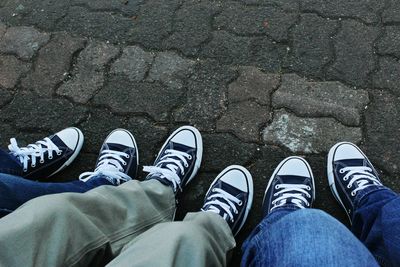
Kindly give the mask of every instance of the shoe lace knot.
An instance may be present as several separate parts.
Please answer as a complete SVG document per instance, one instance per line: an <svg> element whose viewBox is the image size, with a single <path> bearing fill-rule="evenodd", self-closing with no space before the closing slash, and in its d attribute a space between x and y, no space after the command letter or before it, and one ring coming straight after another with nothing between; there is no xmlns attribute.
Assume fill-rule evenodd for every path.
<svg viewBox="0 0 400 267"><path fill-rule="evenodd" d="M271 202L272 206L271 211L276 208L282 206L286 204L291 203L300 208L305 208L305 206L309 207L311 205L308 201L304 196L311 198L309 191L311 191L311 187L307 185L297 184L278 184L274 186L277 191L273 196L278 197Z"/></svg>
<svg viewBox="0 0 400 267"><path fill-rule="evenodd" d="M205 200L204 207L200 210L205 211L209 211L217 213L221 213L219 212L222 211L227 215L223 215L225 220L227 216L231 222L234 222L234 214L238 214L237 205L241 207L243 203L241 200L225 191L219 188L212 189L212 194ZM205 206L208 209L204 209Z"/></svg>
<svg viewBox="0 0 400 267"><path fill-rule="evenodd" d="M11 138L8 147L10 153L16 157L21 163L23 167L23 171L25 172L28 170L28 166L29 160L31 163L31 167L35 167L37 162L38 157L40 163L44 163L44 158L45 152L48 152L48 159L53 159L53 152L56 152L57 155L61 155L63 151L59 149L58 146L53 143L50 138L47 137L42 140L38 141L34 144L30 144L26 147L19 147L17 142L15 138Z"/></svg>
<svg viewBox="0 0 400 267"><path fill-rule="evenodd" d="M358 187L351 191L351 196L355 197L357 192L366 188L367 187L374 185L382 185L382 184L378 178L373 174L372 168L365 166L357 166L353 167L345 167L339 170L339 172L343 174L346 173L343 177L343 181L348 181L347 186L348 189L352 188L352 187L355 183Z"/></svg>
<svg viewBox="0 0 400 267"><path fill-rule="evenodd" d="M111 150L103 150L100 155L96 169L92 172L86 172L82 173L79 177L80 180L85 182L93 177L98 176L102 176L108 180L112 183L118 185L124 182L131 180L130 176L124 173L124 166L128 163L124 160L127 159L131 156L124 152L117 151Z"/></svg>
<svg viewBox="0 0 400 267"><path fill-rule="evenodd" d="M185 175L185 168L189 167L188 160L192 160L192 156L190 154L180 151L172 149L165 149L165 155L161 157L157 164L154 166L144 166L143 169L144 172L148 172L149 174L148 176L156 175L160 175L161 178L164 178L171 182L174 192L176 192L178 188L182 191L181 182L181 176Z"/></svg>

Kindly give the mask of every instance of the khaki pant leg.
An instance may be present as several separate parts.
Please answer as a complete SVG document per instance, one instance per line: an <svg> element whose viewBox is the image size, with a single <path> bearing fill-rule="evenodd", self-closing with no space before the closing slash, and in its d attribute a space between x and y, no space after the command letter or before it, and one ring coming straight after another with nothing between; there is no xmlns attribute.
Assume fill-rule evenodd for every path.
<svg viewBox="0 0 400 267"><path fill-rule="evenodd" d="M226 266L232 250L236 244L230 228L226 222L217 214L210 212L199 212L195 213L189 213L182 222L173 222L161 223L140 235L127 244L119 256L109 263L108 267L123 267L127 266L144 267L148 267L153 266L162 267L166 266L171 267L195 267Z"/></svg>
<svg viewBox="0 0 400 267"><path fill-rule="evenodd" d="M172 189L155 180L142 182L130 181L120 186L101 186L85 193L67 193L44 196L29 201L14 212L6 216L0 220L0 266L14 267L45 266L103 266L119 254L124 246L134 238L158 223L172 220L175 210L175 199Z"/></svg>

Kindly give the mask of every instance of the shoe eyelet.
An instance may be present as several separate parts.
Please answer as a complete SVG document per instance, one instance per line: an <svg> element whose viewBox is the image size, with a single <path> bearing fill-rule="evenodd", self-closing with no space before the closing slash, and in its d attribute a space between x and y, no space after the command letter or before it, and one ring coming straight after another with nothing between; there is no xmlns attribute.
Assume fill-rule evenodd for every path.
<svg viewBox="0 0 400 267"><path fill-rule="evenodd" d="M186 169L189 165L187 163L183 165L186 167Z"/></svg>
<svg viewBox="0 0 400 267"><path fill-rule="evenodd" d="M26 170L24 167L23 172L27 172L27 168Z"/></svg>
<svg viewBox="0 0 400 267"><path fill-rule="evenodd" d="M189 160L192 160L192 156L190 154L188 157Z"/></svg>
<svg viewBox="0 0 400 267"><path fill-rule="evenodd" d="M347 188L350 189L352 187L348 185L347 184Z"/></svg>
<svg viewBox="0 0 400 267"><path fill-rule="evenodd" d="M129 158L130 158L130 155L127 155L124 157Z"/></svg>
<svg viewBox="0 0 400 267"><path fill-rule="evenodd" d="M343 180L343 181L347 181L348 179L348 177L344 177Z"/></svg>
<svg viewBox="0 0 400 267"><path fill-rule="evenodd" d="M60 151L56 153L58 154L56 155L60 156L62 153L62 151Z"/></svg>
<svg viewBox="0 0 400 267"><path fill-rule="evenodd" d="M356 194L353 190L351 193L351 197L352 195L354 197Z"/></svg>
<svg viewBox="0 0 400 267"><path fill-rule="evenodd" d="M125 166L128 164L124 161L123 164Z"/></svg>
<svg viewBox="0 0 400 267"><path fill-rule="evenodd" d="M241 201L237 204L240 206L242 206L243 202Z"/></svg>
<svg viewBox="0 0 400 267"><path fill-rule="evenodd" d="M276 184L275 189L279 189L279 185L277 185Z"/></svg>
<svg viewBox="0 0 400 267"><path fill-rule="evenodd" d="M312 187L308 186L305 188L310 191L312 189L310 188Z"/></svg>
<svg viewBox="0 0 400 267"><path fill-rule="evenodd" d="M339 173L343 174L345 172L343 171L345 170L341 169L340 168Z"/></svg>
<svg viewBox="0 0 400 267"><path fill-rule="evenodd" d="M238 211L236 210L233 212L236 214L238 214Z"/></svg>
<svg viewBox="0 0 400 267"><path fill-rule="evenodd" d="M53 159L53 156L49 156L48 159L51 159L49 160Z"/></svg>
<svg viewBox="0 0 400 267"><path fill-rule="evenodd" d="M45 161L41 159L40 162L41 163L43 164L44 162Z"/></svg>
<svg viewBox="0 0 400 267"><path fill-rule="evenodd" d="M34 168L36 167L36 164L31 164L31 167Z"/></svg>

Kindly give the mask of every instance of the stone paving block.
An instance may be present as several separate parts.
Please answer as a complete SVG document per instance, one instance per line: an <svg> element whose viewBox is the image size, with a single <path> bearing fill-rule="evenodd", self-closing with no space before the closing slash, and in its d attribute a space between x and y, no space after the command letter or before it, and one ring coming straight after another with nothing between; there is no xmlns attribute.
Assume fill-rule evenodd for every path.
<svg viewBox="0 0 400 267"><path fill-rule="evenodd" d="M393 55L399 58L400 56L400 28L397 26L386 26L385 29L385 33L384 37L377 42L378 53L388 55Z"/></svg>
<svg viewBox="0 0 400 267"><path fill-rule="evenodd" d="M310 82L302 78L295 74L284 74L282 77L282 83L278 90L273 94L272 103L275 108L287 108L299 115L312 117L329 116L334 117L345 125L354 126L358 126L361 121L361 114L369 102L368 92L364 90L355 90L348 87L339 82Z"/></svg>
<svg viewBox="0 0 400 267"><path fill-rule="evenodd" d="M213 16L220 10L220 5L216 4L212 1L202 1L198 3L191 2L188 4L184 4L176 13L174 17L174 22L173 33L168 38L163 41L163 46L168 49L177 49L186 55L192 56L197 54L201 45L207 41L211 34L212 30L212 22Z"/></svg>
<svg viewBox="0 0 400 267"><path fill-rule="evenodd" d="M241 0L241 2L242 2L249 5L258 5L275 6L279 7L284 10L287 11L299 11L299 7L300 5L298 0L288 0L284 1L278 0L267 0L269 1L261 0Z"/></svg>
<svg viewBox="0 0 400 267"><path fill-rule="evenodd" d="M103 10L117 11L127 16L132 16L136 15L139 11L140 9L140 5L144 2L146 1L142 0L98 0L94 1L78 0L72 0L70 5L87 5L90 9L92 11L105 11Z"/></svg>
<svg viewBox="0 0 400 267"><path fill-rule="evenodd" d="M109 11L93 12L82 7L70 7L67 14L63 18L59 20L56 27L59 29L85 36L97 38L115 43L125 42L129 38L130 34L129 29L133 28L134 22L131 18L125 17L123 15Z"/></svg>
<svg viewBox="0 0 400 267"><path fill-rule="evenodd" d="M25 26L18 27L11 27L7 29L0 41L0 52L5 53L9 53L17 55L19 58L27 60L31 58L40 48L49 41L50 35L47 33L40 32L34 28Z"/></svg>
<svg viewBox="0 0 400 267"><path fill-rule="evenodd" d="M268 144L274 144L284 146L294 153L320 153L329 151L331 146L340 141L349 141L354 143L358 143L361 141L362 135L361 129L356 127L348 127L341 124L331 118L304 118L298 117L289 113L284 110L276 110L272 123L265 128L263 134L264 141Z"/></svg>
<svg viewBox="0 0 400 267"><path fill-rule="evenodd" d="M39 52L38 58L36 61L34 71L30 73L27 77L22 80L22 87L34 90L41 95L51 95L56 85L63 81L67 76L70 69L74 53L83 48L85 43L84 39L77 37L73 37L66 33L56 33L50 42L43 47Z"/></svg>
<svg viewBox="0 0 400 267"><path fill-rule="evenodd" d="M114 74L123 74L127 76L131 81L142 81L149 69L154 57L152 53L146 52L138 46L129 46L124 48L123 52L120 58L119 58L112 64L110 72Z"/></svg>
<svg viewBox="0 0 400 267"><path fill-rule="evenodd" d="M166 86L158 82L148 83L150 82L133 82L123 75L115 75L110 77L106 86L104 86L94 98L94 103L108 106L115 112L124 114L137 113L141 114L146 113L156 120L159 121L167 121L169 113L179 102L183 95L183 90Z"/></svg>
<svg viewBox="0 0 400 267"><path fill-rule="evenodd" d="M62 85L57 91L58 94L70 97L76 102L85 103L102 87L105 79L104 77L105 65L118 54L120 48L100 42L92 42L81 52L78 58L77 63L72 74L73 78Z"/></svg>
<svg viewBox="0 0 400 267"><path fill-rule="evenodd" d="M229 104L227 110L217 122L217 131L227 131L232 132L243 140L250 142L258 142L260 135L260 127L268 121L269 117L269 110L264 106L262 106L252 101L244 101L244 102Z"/></svg>
<svg viewBox="0 0 400 267"><path fill-rule="evenodd" d="M26 73L30 68L31 64L23 62L10 55L6 55L4 56L0 55L0 86L9 89L13 88L17 83L20 77Z"/></svg>
<svg viewBox="0 0 400 267"><path fill-rule="evenodd" d="M379 88L383 88L388 89L395 94L400 95L400 63L397 59L391 58L380 58L379 63L379 70L373 74L373 83L374 87Z"/></svg>
<svg viewBox="0 0 400 267"><path fill-rule="evenodd" d="M195 62L191 60L185 59L179 56L173 52L159 52L156 56L150 70L148 80L151 81L159 81L166 85L179 88L183 88L183 80L187 79L190 74L192 73Z"/></svg>
<svg viewBox="0 0 400 267"><path fill-rule="evenodd" d="M349 18L354 18L362 20L367 23L373 23L379 21L379 12L385 5L384 1L378 0L361 1L359 0L346 0L348 1L336 0L329 1L321 0L301 0L301 7L302 11L306 11L317 12L325 17L336 17L334 18L342 17Z"/></svg>
<svg viewBox="0 0 400 267"><path fill-rule="evenodd" d="M204 153L205 157L203 157L202 168L208 171L215 171L220 172L226 167L233 164L244 165L248 164L250 162L256 151L257 146L254 144L241 142L238 138L226 133L216 133L212 134L202 134L203 139Z"/></svg>
<svg viewBox="0 0 400 267"><path fill-rule="evenodd" d="M387 2L386 6L383 12L382 13L382 19L384 23L387 23L400 22L400 6L398 0L388 0L385 2Z"/></svg>
<svg viewBox="0 0 400 267"><path fill-rule="evenodd" d="M373 163L380 167L382 167L391 174L400 173L400 158L399 154L400 148L399 136L400 130L400 98L383 91L373 90L370 91L373 101L366 111L365 118L366 118L365 131L365 141L362 147ZM398 184L398 178L396 183Z"/></svg>
<svg viewBox="0 0 400 267"><path fill-rule="evenodd" d="M298 15L295 13L284 12L279 8L272 6L249 6L245 7L244 5L238 3L226 2L223 10L215 19L215 26L219 29L225 30L240 35L255 35L266 34L275 40L278 41L286 40L289 28L296 22Z"/></svg>
<svg viewBox="0 0 400 267"><path fill-rule="evenodd" d="M154 0L150 1L147 1L141 6L140 11L133 20L134 24L132 29L130 32L130 41L141 44L147 48L161 48L163 40L171 34L173 30L173 23L176 11L181 3L181 0L171 0L167 1L161 0Z"/></svg>
<svg viewBox="0 0 400 267"><path fill-rule="evenodd" d="M295 71L308 75L316 77L324 77L324 66L332 60L334 55L332 48L333 43L331 37L335 32L338 25L336 21L334 21L322 18L314 14L305 14L301 16L300 23L295 25L293 28L293 45L290 52L291 54L288 61L289 68Z"/></svg>
<svg viewBox="0 0 400 267"><path fill-rule="evenodd" d="M52 132L57 131L66 127L75 125L81 120L86 117L86 107L72 105L72 103L64 99L56 99L48 97L40 97L30 92L19 92L11 103L5 107L0 112L0 119L10 121L19 129L40 129Z"/></svg>
<svg viewBox="0 0 400 267"><path fill-rule="evenodd" d="M0 20L0 42L2 41L2 37L3 37L5 33L7 28L5 24L3 24Z"/></svg>
<svg viewBox="0 0 400 267"><path fill-rule="evenodd" d="M342 27L339 33L335 38L335 46L336 60L328 70L328 76L332 79L338 79L357 86L367 86L368 74L375 69L376 56L374 55L373 46L375 40L378 36L379 32L377 27L367 26L359 22L351 20L342 21Z"/></svg>
<svg viewBox="0 0 400 267"><path fill-rule="evenodd" d="M273 91L278 87L280 80L280 76L277 74L263 73L258 69L254 67L241 67L239 70L240 74L238 78L233 82L229 85L228 94L228 98L229 102L234 102L239 101L248 100L252 99L261 104L269 106L270 102L270 96Z"/></svg>
<svg viewBox="0 0 400 267"><path fill-rule="evenodd" d="M1 89L0 87L0 107L4 105L11 100L13 96L11 92L9 90ZM0 76L1 78L1 73ZM0 68L1 70L1 66Z"/></svg>
<svg viewBox="0 0 400 267"><path fill-rule="evenodd" d="M225 92L227 85L235 76L236 72L227 66L221 65L213 61L206 61L204 62L200 62L195 68L192 75L187 82L188 89L186 102L180 108L175 111L173 115L176 122L183 122L192 124L202 130L206 130L215 129L215 121L221 114L223 110L225 98Z"/></svg>

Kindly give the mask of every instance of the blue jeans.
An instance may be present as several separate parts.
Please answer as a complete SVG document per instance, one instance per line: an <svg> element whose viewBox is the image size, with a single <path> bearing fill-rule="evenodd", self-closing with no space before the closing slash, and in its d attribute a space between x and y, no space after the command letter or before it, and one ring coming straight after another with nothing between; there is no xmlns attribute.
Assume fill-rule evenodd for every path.
<svg viewBox="0 0 400 267"><path fill-rule="evenodd" d="M77 180L71 182L57 183L51 183L39 182L25 179L21 177L22 173L22 168L19 162L7 153L7 152L0 150L0 218L10 213L26 202L34 198L45 195L67 192L75 192L82 193L101 185L111 185L111 183L106 179L102 177L94 177L89 180L90 181L84 182Z"/></svg>
<svg viewBox="0 0 400 267"><path fill-rule="evenodd" d="M378 263L384 266L400 266L400 196L387 188L374 186L367 188L358 194L356 200L356 207L352 221L351 231L338 221L321 210L311 209L301 209L291 206L283 208L278 208L263 219L246 240L242 248L243 253L242 266L379 266Z"/></svg>

